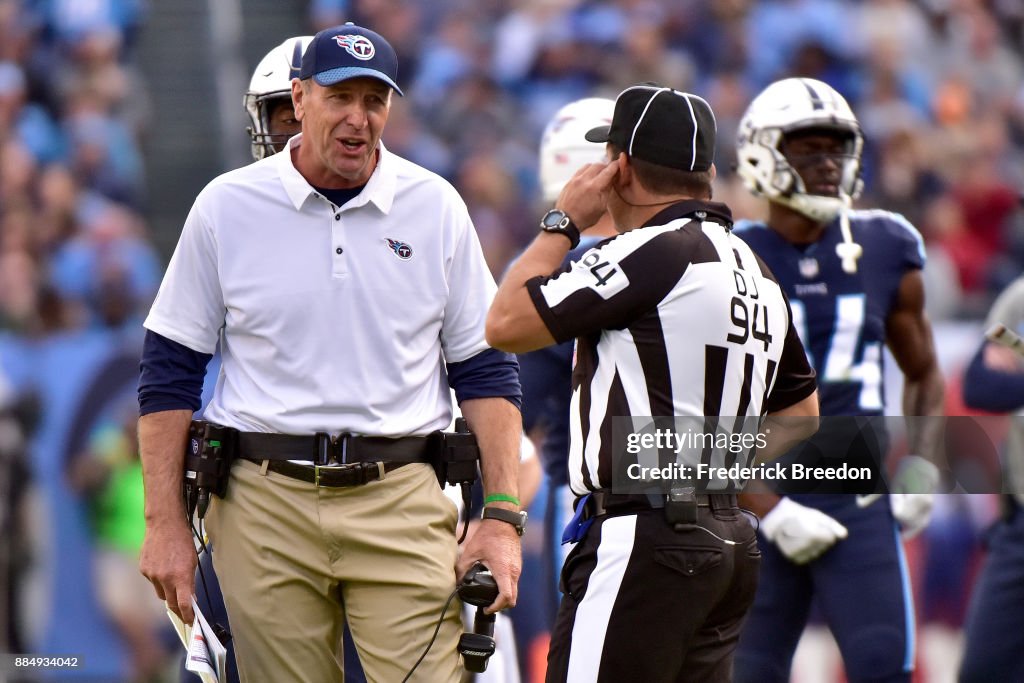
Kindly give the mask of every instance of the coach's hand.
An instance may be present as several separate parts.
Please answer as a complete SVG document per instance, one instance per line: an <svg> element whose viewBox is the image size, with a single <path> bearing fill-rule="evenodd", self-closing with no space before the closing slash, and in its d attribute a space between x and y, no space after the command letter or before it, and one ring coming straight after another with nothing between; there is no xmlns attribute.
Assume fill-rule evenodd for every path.
<svg viewBox="0 0 1024 683"><path fill-rule="evenodd" d="M140 571L154 586L158 597L166 602L167 606L187 624L192 624L194 616L191 603L194 592L195 570L198 562L191 532L183 519L166 519L147 522L139 565Z"/></svg>
<svg viewBox="0 0 1024 683"><path fill-rule="evenodd" d="M484 519L468 541L456 564L456 580L460 582L467 570L477 562L483 563L491 571L500 593L495 601L484 610L489 614L507 608L515 606L517 599L517 586L522 564L520 538L513 526L503 521L492 519Z"/></svg>
<svg viewBox="0 0 1024 683"><path fill-rule="evenodd" d="M845 539L848 534L847 529L833 518L815 509L804 506L784 496L763 518L760 525L760 530L768 540L772 541L788 559L797 564L805 564L817 558L841 539Z"/></svg>
<svg viewBox="0 0 1024 683"><path fill-rule="evenodd" d="M903 539L911 539L926 527L930 519L934 501L934 492L939 485L940 477L938 469L930 462L920 456L908 455L902 458L890 487L890 504L893 516L900 525Z"/></svg>

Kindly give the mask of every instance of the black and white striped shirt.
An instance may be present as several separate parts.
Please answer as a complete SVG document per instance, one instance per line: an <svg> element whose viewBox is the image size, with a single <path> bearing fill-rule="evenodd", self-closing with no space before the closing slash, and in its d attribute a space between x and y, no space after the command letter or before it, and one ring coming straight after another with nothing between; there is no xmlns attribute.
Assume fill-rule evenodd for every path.
<svg viewBox="0 0 1024 683"><path fill-rule="evenodd" d="M552 276L531 279L526 285L540 316L558 342L577 337L571 409L570 485L576 494L611 486L612 418L619 416L726 416L755 417L793 405L815 391L814 375L792 324L788 301L771 272L743 241L731 234L731 213L724 204L687 200L665 208L643 226L607 240Z"/></svg>

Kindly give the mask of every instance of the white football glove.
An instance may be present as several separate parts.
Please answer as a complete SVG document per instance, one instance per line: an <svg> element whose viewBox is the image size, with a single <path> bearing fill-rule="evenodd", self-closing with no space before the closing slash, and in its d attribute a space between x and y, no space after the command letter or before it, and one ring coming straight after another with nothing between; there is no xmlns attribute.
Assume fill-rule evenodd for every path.
<svg viewBox="0 0 1024 683"><path fill-rule="evenodd" d="M815 509L804 506L783 496L776 505L763 518L760 525L760 530L768 540L772 541L787 558L797 564L805 564L817 558L837 542L847 537L848 531L842 524L826 514Z"/></svg>
<svg viewBox="0 0 1024 683"><path fill-rule="evenodd" d="M893 516L900 525L904 539L911 539L926 527L930 518L934 501L934 492L938 487L940 476L938 469L930 462L920 456L908 455L902 458L890 486L890 504Z"/></svg>

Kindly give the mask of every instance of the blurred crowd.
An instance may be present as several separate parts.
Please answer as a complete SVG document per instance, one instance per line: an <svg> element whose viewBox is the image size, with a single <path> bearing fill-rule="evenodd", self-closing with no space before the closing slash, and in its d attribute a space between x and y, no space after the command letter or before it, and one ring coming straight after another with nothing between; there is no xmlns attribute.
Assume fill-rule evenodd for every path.
<svg viewBox="0 0 1024 683"><path fill-rule="evenodd" d="M0 328L29 336L89 325L120 326L130 319L141 303L152 297L162 271L161 261L147 240L144 221L145 181L140 144L149 115L140 76L129 59L141 18L139 1L79 2L75 0L1 0L0 5Z"/></svg>
<svg viewBox="0 0 1024 683"><path fill-rule="evenodd" d="M385 141L393 150L453 180L468 203L496 274L534 233L537 144L543 125L560 106L581 96L614 95L628 84L650 80L702 94L715 106L720 134L717 193L741 215L757 215L763 208L747 196L734 175L732 142L737 122L753 93L775 78L799 74L825 80L845 95L860 118L868 144L861 204L902 212L922 231L930 250L930 308L935 318L975 317L1024 264L1024 233L1018 209L1024 180L1024 4L1010 0L678 0L670 3L651 0L436 0L310 0L310 31L351 19L385 34L399 51L402 83L409 96L394 110ZM144 20L144 0L0 0L0 326L30 334L86 324L118 325L149 300L160 275L160 261L146 241L146 180L142 150L150 114L145 82L131 58Z"/></svg>
<svg viewBox="0 0 1024 683"><path fill-rule="evenodd" d="M1024 181L1024 4L1010 0L676 0L539 0L417 3L406 0L314 0L310 9L314 29L351 19L385 34L398 49L410 107L388 125L387 145L452 179L467 200L495 273L533 235L536 197L535 152L542 127L559 106L588 94L614 97L624 86L653 80L705 96L715 108L719 130L717 197L730 203L738 216L758 215L763 208L744 191L733 171L733 141L738 121L754 93L776 78L801 74L828 82L847 97L862 122L867 143L864 194L858 204L901 212L920 229L929 247L929 308L934 318L979 317L996 293L1024 266L1024 230L1018 209Z"/></svg>
<svg viewBox="0 0 1024 683"><path fill-rule="evenodd" d="M445 176L457 186L468 205L495 276L534 235L540 211L535 156L543 124L565 103L586 96L614 97L624 86L650 80L705 96L716 110L719 133L717 194L740 217L761 217L764 207L744 190L733 170L733 142L738 121L754 93L776 78L797 75L825 80L846 96L862 123L866 140L863 206L901 212L922 232L928 248L927 287L929 312L935 320L979 320L996 293L1024 270L1024 2L1013 0L540 0L309 0L308 33L350 20L385 35L400 54L400 82L407 96L394 107L383 140L391 150ZM0 0L0 337L30 343L77 330L136 331L157 287L168 254L158 254L147 231L147 192L159 192L159 179L146 179L145 144L153 112L135 52L146 27L146 0ZM8 477L5 484L16 489L28 479Z"/></svg>

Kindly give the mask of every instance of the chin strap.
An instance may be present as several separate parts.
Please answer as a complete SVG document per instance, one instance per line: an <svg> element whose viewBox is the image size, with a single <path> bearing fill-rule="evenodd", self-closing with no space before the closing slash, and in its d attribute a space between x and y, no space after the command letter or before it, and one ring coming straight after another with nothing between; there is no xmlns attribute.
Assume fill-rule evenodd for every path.
<svg viewBox="0 0 1024 683"><path fill-rule="evenodd" d="M852 202L851 196L840 190L839 194L843 204L839 214L839 224L843 241L836 245L836 253L841 259L843 271L849 274L855 274L857 270L857 260L862 256L863 252L862 246L852 240L849 218Z"/></svg>

